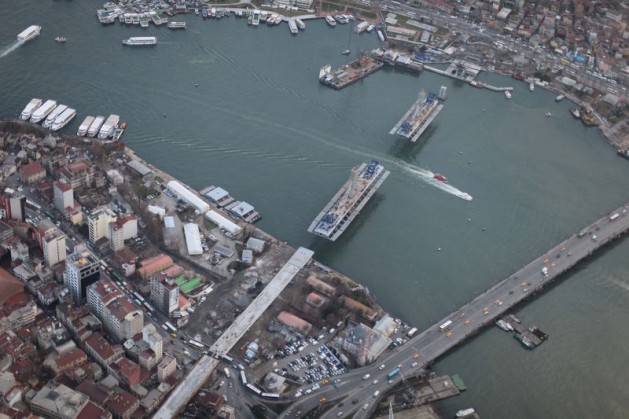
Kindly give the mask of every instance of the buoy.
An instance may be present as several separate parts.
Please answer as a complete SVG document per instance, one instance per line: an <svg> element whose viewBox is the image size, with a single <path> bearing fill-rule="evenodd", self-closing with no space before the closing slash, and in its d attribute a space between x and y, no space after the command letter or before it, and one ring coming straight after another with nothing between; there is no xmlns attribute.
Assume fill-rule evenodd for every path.
<svg viewBox="0 0 629 419"><path fill-rule="evenodd" d="M436 250L441 251L442 249L440 247Z"/></svg>

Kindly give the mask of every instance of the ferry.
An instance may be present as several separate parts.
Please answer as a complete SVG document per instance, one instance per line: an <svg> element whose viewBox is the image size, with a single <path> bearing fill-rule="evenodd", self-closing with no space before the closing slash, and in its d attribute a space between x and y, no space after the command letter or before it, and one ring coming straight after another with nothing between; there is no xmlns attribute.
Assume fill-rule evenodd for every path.
<svg viewBox="0 0 629 419"><path fill-rule="evenodd" d="M17 35L17 40L22 42L26 42L33 39L38 36L40 35L41 27L41 26L36 25L32 25Z"/></svg>
<svg viewBox="0 0 629 419"><path fill-rule="evenodd" d="M63 43L67 42L67 38L63 36L57 36L54 40L58 43Z"/></svg>
<svg viewBox="0 0 629 419"><path fill-rule="evenodd" d="M122 41L123 45L136 46L149 46L156 45L157 41L157 37L131 37Z"/></svg>
<svg viewBox="0 0 629 419"><path fill-rule="evenodd" d="M332 27L335 27L336 25L337 24L335 19L331 16L326 16L325 19L327 24Z"/></svg>
<svg viewBox="0 0 629 419"><path fill-rule="evenodd" d="M504 93L507 99L511 99L512 98L512 94L508 91L505 91Z"/></svg>
<svg viewBox="0 0 629 419"><path fill-rule="evenodd" d="M30 119L31 123L37 123L48 116L57 106L57 102L53 100L47 100L44 104L34 111Z"/></svg>
<svg viewBox="0 0 629 419"><path fill-rule="evenodd" d="M124 16L124 23L128 25L133 23L133 15L130 13L125 13Z"/></svg>
<svg viewBox="0 0 629 419"><path fill-rule="evenodd" d="M27 120L32 116L33 112L37 110L42 104L42 99L37 98L33 98L25 107L22 112L20 116L20 119L25 120Z"/></svg>
<svg viewBox="0 0 629 419"><path fill-rule="evenodd" d="M581 114L579 109L575 108L570 108L569 111L571 114L575 119L579 119L581 118Z"/></svg>
<svg viewBox="0 0 629 419"><path fill-rule="evenodd" d="M260 20L260 11L258 10L254 10L252 14L252 25L255 26L259 26Z"/></svg>
<svg viewBox="0 0 629 419"><path fill-rule="evenodd" d="M148 28L149 26L149 21L147 16L145 15L147 14L141 14L140 17L140 26L143 28Z"/></svg>
<svg viewBox="0 0 629 419"><path fill-rule="evenodd" d="M167 26L170 29L186 29L186 22L169 22Z"/></svg>
<svg viewBox="0 0 629 419"><path fill-rule="evenodd" d="M299 18L295 18L295 22L297 26L300 30L305 30L306 26L304 22L300 19Z"/></svg>
<svg viewBox="0 0 629 419"><path fill-rule="evenodd" d="M76 109L68 108L58 116L54 121L51 126L51 131L57 131L67 125L76 115Z"/></svg>
<svg viewBox="0 0 629 419"><path fill-rule="evenodd" d="M119 116L112 113L103 124L100 129L98 133L98 138L104 139L112 135L119 122Z"/></svg>
<svg viewBox="0 0 629 419"><path fill-rule="evenodd" d="M50 128L51 126L58 116L60 116L68 107L67 105L59 104L46 118L42 124L43 128Z"/></svg>
<svg viewBox="0 0 629 419"><path fill-rule="evenodd" d="M290 30L293 35L296 35L298 32L299 31L297 26L294 20L290 19L288 20L289 28Z"/></svg>
<svg viewBox="0 0 629 419"><path fill-rule="evenodd" d="M443 175L439 173L435 173L434 175L433 173L433 178L442 182L448 183L447 182L447 178Z"/></svg>
<svg viewBox="0 0 629 419"><path fill-rule="evenodd" d="M98 133L106 117L98 115L100 116L96 116L94 120L88 129L87 134L90 137L95 137Z"/></svg>
<svg viewBox="0 0 629 419"><path fill-rule="evenodd" d="M458 411L455 416L457 418L463 418L465 417L473 414L476 413L475 409L473 408L466 408L468 409L463 409Z"/></svg>
<svg viewBox="0 0 629 419"><path fill-rule="evenodd" d="M95 117L91 116L87 116L84 120L79 127L77 132L77 136L84 136L86 135L89 128L94 121Z"/></svg>
<svg viewBox="0 0 629 419"><path fill-rule="evenodd" d="M472 86L477 88L481 88L483 87L481 83L474 80L470 80L469 83Z"/></svg>
<svg viewBox="0 0 629 419"><path fill-rule="evenodd" d="M561 94L559 95L555 98L556 103L557 102L558 102L562 101L565 97L565 95Z"/></svg>

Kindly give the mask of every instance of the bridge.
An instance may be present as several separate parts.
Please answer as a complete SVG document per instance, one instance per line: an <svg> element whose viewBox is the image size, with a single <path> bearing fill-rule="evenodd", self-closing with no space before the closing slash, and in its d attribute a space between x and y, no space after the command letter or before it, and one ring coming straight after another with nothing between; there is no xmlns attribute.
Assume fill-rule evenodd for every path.
<svg viewBox="0 0 629 419"><path fill-rule="evenodd" d="M403 376L409 377L421 374L425 366L467 340L515 306L543 289L580 262L601 248L619 238L629 230L629 202L596 221L578 234L574 234L517 271L390 353L382 357L373 365L361 368L339 377L343 381L326 386L294 402L280 417L284 418L296 412L307 412L321 408L320 401L322 397L329 401L352 400L352 403L343 403L342 407L336 404L324 414L317 414L322 418L348 417L367 418L381 396L401 382ZM388 368L401 365L402 373L392 380L387 380ZM367 372L371 377L369 381L361 379ZM388 367L379 371L378 366L383 363ZM362 409L366 402L368 408ZM371 380L378 380L374 385Z"/></svg>

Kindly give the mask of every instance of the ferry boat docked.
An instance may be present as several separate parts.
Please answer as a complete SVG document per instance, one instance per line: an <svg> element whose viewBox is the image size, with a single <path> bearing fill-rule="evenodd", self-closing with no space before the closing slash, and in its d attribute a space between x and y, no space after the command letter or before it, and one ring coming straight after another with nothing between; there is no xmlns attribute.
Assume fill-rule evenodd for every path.
<svg viewBox="0 0 629 419"><path fill-rule="evenodd" d="M473 408L466 408L468 409L463 409L458 411L455 416L457 418L463 418L465 417L473 414L476 413L475 409Z"/></svg>
<svg viewBox="0 0 629 419"><path fill-rule="evenodd" d="M90 137L95 137L98 133L105 120L105 117L100 115L95 117L94 121L93 121L88 129L87 134Z"/></svg>
<svg viewBox="0 0 629 419"><path fill-rule="evenodd" d="M68 107L67 105L59 104L46 118L42 124L43 128L50 128L51 126L58 116L60 116Z"/></svg>
<svg viewBox="0 0 629 419"><path fill-rule="evenodd" d="M508 90L504 92L505 95L507 99L511 99L512 97L512 95Z"/></svg>
<svg viewBox="0 0 629 419"><path fill-rule="evenodd" d="M79 127L77 132L77 136L84 136L86 135L89 128L93 122L95 118L94 116L87 116L83 121Z"/></svg>
<svg viewBox="0 0 629 419"><path fill-rule="evenodd" d="M131 37L122 41L123 45L134 46L149 46L156 45L157 41L157 37Z"/></svg>
<svg viewBox="0 0 629 419"><path fill-rule="evenodd" d="M293 35L295 35L297 34L299 30L294 20L290 19L288 20L289 28L290 30Z"/></svg>
<svg viewBox="0 0 629 419"><path fill-rule="evenodd" d="M33 98L25 107L22 112L20 116L20 119L24 120L28 120L32 115L42 104L42 99L37 98Z"/></svg>
<svg viewBox="0 0 629 419"><path fill-rule="evenodd" d="M304 22L300 19L299 18L295 18L295 22L297 26L300 30L305 30L306 26Z"/></svg>
<svg viewBox="0 0 629 419"><path fill-rule="evenodd" d="M558 102L562 101L565 97L565 95L561 94L559 95L555 98L556 103L557 102Z"/></svg>
<svg viewBox="0 0 629 419"><path fill-rule="evenodd" d="M67 125L76 115L76 109L68 108L56 118L52 124L51 129L53 131L57 131Z"/></svg>
<svg viewBox="0 0 629 419"><path fill-rule="evenodd" d="M103 124L100 129L98 133L98 138L102 139L106 139L108 137L112 135L115 129L118 125L120 117L118 115L112 114L107 119Z"/></svg>
<svg viewBox="0 0 629 419"><path fill-rule="evenodd" d="M331 16L326 16L325 19L327 24L332 27L335 27L336 25L337 24L335 19Z"/></svg>
<svg viewBox="0 0 629 419"><path fill-rule="evenodd" d="M169 22L167 26L170 29L186 29L186 22Z"/></svg>
<svg viewBox="0 0 629 419"><path fill-rule="evenodd" d="M38 36L40 35L41 27L42 26L35 25L31 25L23 31L18 34L17 36L17 40L22 42L26 42L33 39Z"/></svg>
<svg viewBox="0 0 629 419"><path fill-rule="evenodd" d="M34 111L30 119L31 123L37 123L48 116L57 106L57 102L53 100L47 100L44 104Z"/></svg>
<svg viewBox="0 0 629 419"><path fill-rule="evenodd" d="M508 323L505 321L501 319L500 319L496 321L495 325L504 331L505 331L509 332L514 330L512 326Z"/></svg>

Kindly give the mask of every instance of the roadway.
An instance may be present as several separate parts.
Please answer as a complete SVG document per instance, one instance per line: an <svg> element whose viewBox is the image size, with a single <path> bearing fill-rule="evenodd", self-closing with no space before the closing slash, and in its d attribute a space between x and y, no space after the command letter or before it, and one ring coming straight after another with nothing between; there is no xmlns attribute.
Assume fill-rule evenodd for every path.
<svg viewBox="0 0 629 419"><path fill-rule="evenodd" d="M322 386L322 388L298 399L281 414L280 418L303 416L307 412L320 408L320 397L325 397L328 402L334 400L335 404L325 413L317 412L317 417L328 418L345 417L351 415L355 418L367 418L379 398L398 384L403 378L420 374L424 365L432 362L453 348L477 333L480 329L492 323L516 305L551 283L562 274L603 246L609 243L629 230L629 217L627 213L628 204L609 214L619 213L619 217L612 221L608 215L598 220L587 228L588 233L581 237L575 234L570 237L474 299L379 360L373 365L355 370L338 378L341 382ZM402 373L390 381L386 379L387 373L400 364ZM451 320L451 326L445 331L440 331L440 325ZM384 363L387 367L380 371L378 367ZM362 409L363 403L368 403L367 411ZM363 381L363 375L370 374L369 379ZM547 276L542 272L543 268L548 268ZM374 397L375 391L379 391L378 397ZM414 367L412 366L415 361L419 363Z"/></svg>

